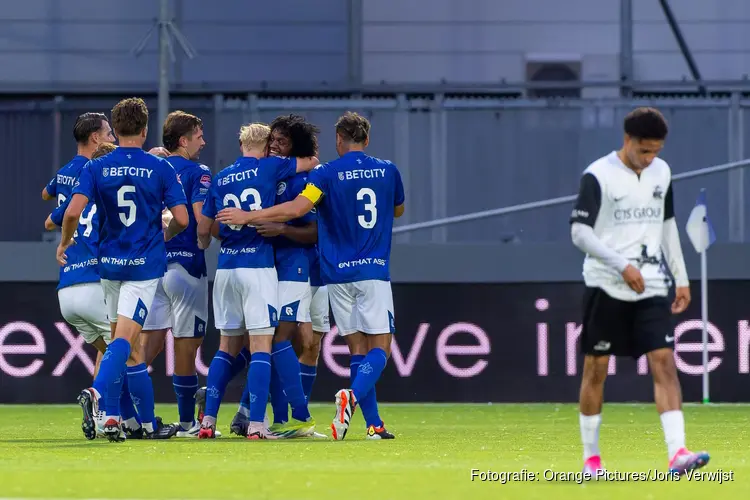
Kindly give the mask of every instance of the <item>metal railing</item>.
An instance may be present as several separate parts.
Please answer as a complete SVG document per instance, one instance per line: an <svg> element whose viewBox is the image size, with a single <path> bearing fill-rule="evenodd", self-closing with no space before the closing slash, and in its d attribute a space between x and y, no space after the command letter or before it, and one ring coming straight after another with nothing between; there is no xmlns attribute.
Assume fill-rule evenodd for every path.
<svg viewBox="0 0 750 500"><path fill-rule="evenodd" d="M419 223L409 224L393 228L393 233L402 233L438 227L516 213L536 209L562 205L574 202L578 196L574 194L566 196L494 209L487 210L456 216L447 217ZM750 159L745 159L740 161L717 165L673 175L672 180L677 181L743 168L750 165Z"/></svg>

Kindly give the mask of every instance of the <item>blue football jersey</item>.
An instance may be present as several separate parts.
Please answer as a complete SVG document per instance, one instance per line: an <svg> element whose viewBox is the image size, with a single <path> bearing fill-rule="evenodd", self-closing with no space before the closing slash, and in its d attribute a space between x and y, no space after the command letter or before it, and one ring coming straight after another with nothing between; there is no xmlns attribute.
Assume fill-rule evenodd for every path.
<svg viewBox="0 0 750 500"><path fill-rule="evenodd" d="M78 227L74 234L75 244L66 249L67 264L60 267L58 290L69 286L100 281L98 270L98 249L99 219L95 203L91 200L85 208L80 217ZM50 218L57 226L62 226L65 211L70 203L70 197L52 212Z"/></svg>
<svg viewBox="0 0 750 500"><path fill-rule="evenodd" d="M319 249L317 244L307 249L307 253L309 266L310 285L314 287L320 287L325 285L322 280L320 269Z"/></svg>
<svg viewBox="0 0 750 500"><path fill-rule="evenodd" d="M240 157L235 163L225 168L214 177L202 213L207 217L215 219L218 212L227 207L240 208L247 211L270 207L275 204L277 185L279 181L293 177L296 173L297 163L295 158L276 157L260 158ZM221 248L218 259L218 269L255 268L274 268L274 251L271 241L259 235L255 228L247 226L222 225L220 227Z"/></svg>
<svg viewBox="0 0 750 500"><path fill-rule="evenodd" d="M199 202L205 202L208 191L211 184L211 173L208 167L186 159L180 156L171 156L166 159L174 168L183 187L187 201L189 224L185 230L166 243L167 257L168 263L176 262L183 266L188 273L196 278L200 278L207 275L204 251L199 249L197 243L197 223L192 204Z"/></svg>
<svg viewBox="0 0 750 500"><path fill-rule="evenodd" d="M399 171L393 163L368 156L362 152L350 152L335 160L317 167L308 175L308 183L318 188L324 195L318 206L318 242L320 253L321 278L325 284L348 283L367 280L390 280L389 265L394 217L394 207L404 203L404 189Z"/></svg>
<svg viewBox="0 0 750 500"><path fill-rule="evenodd" d="M71 198L72 191L77 181L84 166L90 160L84 156L77 155L68 163L62 167L46 186L46 190L48 194L57 198L57 207L62 205Z"/></svg>
<svg viewBox="0 0 750 500"><path fill-rule="evenodd" d="M309 262L307 252L311 245L306 245L295 242L283 236L273 237L273 244L275 252L275 263L279 281L286 281L307 282L309 278ZM293 200L303 191L307 181L307 173L300 173L285 181L281 181L277 186L277 194L276 203L278 204ZM294 226L304 226L315 220L315 214L311 212L300 218L286 223Z"/></svg>
<svg viewBox="0 0 750 500"><path fill-rule="evenodd" d="M174 169L166 160L150 154L139 148L118 147L114 152L89 162L82 171L78 183L72 192L82 194L95 202L99 216L99 273L102 279L125 281L142 281L162 277L166 270L166 251L161 219L162 206L172 207L186 204L185 194Z"/></svg>

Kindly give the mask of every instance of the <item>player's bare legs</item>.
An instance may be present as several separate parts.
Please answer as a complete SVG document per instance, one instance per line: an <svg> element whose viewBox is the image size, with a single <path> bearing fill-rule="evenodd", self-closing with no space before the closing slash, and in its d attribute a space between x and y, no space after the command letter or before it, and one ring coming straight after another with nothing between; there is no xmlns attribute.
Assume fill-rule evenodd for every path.
<svg viewBox="0 0 750 500"><path fill-rule="evenodd" d="M163 351L166 339L167 329L162 329L158 330L145 330L141 332L140 343L143 354L144 362L150 366L158 355Z"/></svg>
<svg viewBox="0 0 750 500"><path fill-rule="evenodd" d="M604 386L607 375L609 359L609 355L597 356L586 355L584 359L582 380L580 390L579 403L580 413L579 418L581 437L584 449L584 471L593 475L602 468L599 447L599 432L602 419L601 415L602 411Z"/></svg>
<svg viewBox="0 0 750 500"><path fill-rule="evenodd" d="M107 348L107 345L103 338L99 336L99 338L95 340L92 344L97 350L97 354L95 364L93 376L95 379L98 374L99 368L101 361L103 355Z"/></svg>
<svg viewBox="0 0 750 500"><path fill-rule="evenodd" d="M686 444L684 416L681 410L682 401L681 388L674 359L673 349L669 348L662 348L648 353L647 356L654 383L654 396L657 409L661 420L670 461L669 466L671 472L679 474L689 470L701 467L708 462L709 456L706 452L692 453L686 448Z"/></svg>

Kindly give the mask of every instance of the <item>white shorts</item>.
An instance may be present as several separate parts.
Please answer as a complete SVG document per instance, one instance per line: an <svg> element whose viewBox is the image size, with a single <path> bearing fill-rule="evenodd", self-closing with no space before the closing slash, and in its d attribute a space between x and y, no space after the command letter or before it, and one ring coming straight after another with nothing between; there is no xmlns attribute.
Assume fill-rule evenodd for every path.
<svg viewBox="0 0 750 500"><path fill-rule="evenodd" d="M328 285L331 307L340 335L348 335L359 331L368 334L383 334L395 332L395 322L393 310L393 298L390 282L378 280L368 280L342 284L332 284Z"/></svg>
<svg viewBox="0 0 750 500"><path fill-rule="evenodd" d="M101 279L101 284L103 288L107 314L110 322L116 323L119 315L129 318L143 326L151 308L159 281L159 278L149 280L139 281L114 281Z"/></svg>
<svg viewBox="0 0 750 500"><path fill-rule="evenodd" d="M220 330L248 330L251 335L254 330L266 330L278 326L278 285L276 268L240 268L238 269L218 269L214 278L213 297L215 327ZM255 332L255 334L268 334Z"/></svg>
<svg viewBox="0 0 750 500"><path fill-rule="evenodd" d="M316 287L311 287L312 297L310 308L310 314L314 333L315 332L326 333L330 332L329 312L330 308L328 290L327 286Z"/></svg>
<svg viewBox="0 0 750 500"><path fill-rule="evenodd" d="M310 306L312 298L311 288L309 282L280 281L278 285L278 291L280 308L279 321L307 323L311 322L310 313Z"/></svg>
<svg viewBox="0 0 750 500"><path fill-rule="evenodd" d="M93 283L85 283L66 287L58 290L58 296L61 313L64 319L79 332L86 342L90 344L101 336L108 345L111 341L111 331L104 300L104 294L102 286L98 281Z"/></svg>
<svg viewBox="0 0 750 500"><path fill-rule="evenodd" d="M171 262L164 277L160 279L151 308L143 328L146 331L171 328L174 338L199 338L205 336L208 314L208 281L206 277L199 279L189 274L181 264Z"/></svg>

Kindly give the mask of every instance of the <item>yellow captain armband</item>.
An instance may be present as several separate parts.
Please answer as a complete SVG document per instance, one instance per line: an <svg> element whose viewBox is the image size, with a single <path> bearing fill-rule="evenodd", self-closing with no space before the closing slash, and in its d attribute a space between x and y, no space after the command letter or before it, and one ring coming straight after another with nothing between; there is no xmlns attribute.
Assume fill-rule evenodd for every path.
<svg viewBox="0 0 750 500"><path fill-rule="evenodd" d="M303 196L309 200L315 205L318 203L323 195L323 193L317 186L308 183L304 189L300 194L300 196Z"/></svg>

